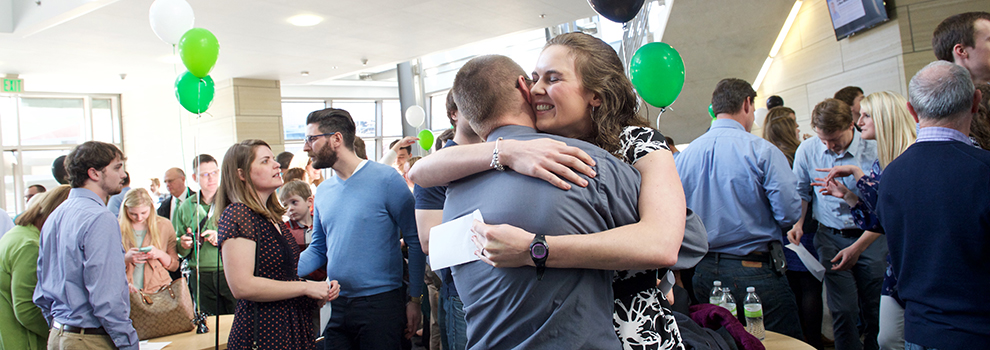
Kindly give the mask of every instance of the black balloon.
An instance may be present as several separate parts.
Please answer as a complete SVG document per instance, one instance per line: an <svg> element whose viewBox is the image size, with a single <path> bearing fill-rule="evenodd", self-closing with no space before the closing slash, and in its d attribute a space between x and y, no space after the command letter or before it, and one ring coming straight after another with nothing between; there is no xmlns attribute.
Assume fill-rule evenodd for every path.
<svg viewBox="0 0 990 350"><path fill-rule="evenodd" d="M591 7L600 15L614 22L623 23L630 21L636 16L644 4L644 0L589 0Z"/></svg>
<svg viewBox="0 0 990 350"><path fill-rule="evenodd" d="M52 166L52 172L53 176L59 184L69 184L68 175L64 163L67 156L63 155L58 157L53 161Z"/></svg>

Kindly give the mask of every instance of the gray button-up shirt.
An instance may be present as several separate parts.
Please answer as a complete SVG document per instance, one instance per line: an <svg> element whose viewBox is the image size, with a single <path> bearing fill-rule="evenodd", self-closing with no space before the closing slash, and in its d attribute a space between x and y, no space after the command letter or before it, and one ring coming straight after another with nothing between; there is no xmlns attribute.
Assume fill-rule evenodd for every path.
<svg viewBox="0 0 990 350"><path fill-rule="evenodd" d="M537 280L535 267L495 268L480 260L452 267L453 276L464 305L469 349L620 349L621 345L615 334L612 319L614 298L611 285L613 271L603 270L548 268L543 280ZM574 186L566 191L555 187L543 180L526 176L509 170L502 172L490 170L449 184L444 210L444 221L450 221L480 208L487 224L512 224L533 233L548 235L590 234L639 221L637 207L641 179L638 171L605 151L586 142L547 134L537 134L533 128L511 125L498 128L489 135L489 141L502 137L506 139L527 140L539 138L552 138L582 149L595 159L597 176L585 187ZM554 253L553 246L549 246L549 255Z"/></svg>

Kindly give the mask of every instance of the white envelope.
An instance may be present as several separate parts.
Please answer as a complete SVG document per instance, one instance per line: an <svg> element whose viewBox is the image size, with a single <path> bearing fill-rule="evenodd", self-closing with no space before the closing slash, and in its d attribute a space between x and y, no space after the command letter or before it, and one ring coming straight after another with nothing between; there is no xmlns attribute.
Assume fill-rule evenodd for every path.
<svg viewBox="0 0 990 350"><path fill-rule="evenodd" d="M484 221L479 209L470 214L434 227L430 231L429 249L430 253L429 260L433 271L473 261L480 259L474 254L477 248L471 238L472 234L471 229L474 220Z"/></svg>
<svg viewBox="0 0 990 350"><path fill-rule="evenodd" d="M790 243L785 247L795 252L802 262L815 277L821 281L824 277L825 273L825 268L806 248L801 245L797 245Z"/></svg>

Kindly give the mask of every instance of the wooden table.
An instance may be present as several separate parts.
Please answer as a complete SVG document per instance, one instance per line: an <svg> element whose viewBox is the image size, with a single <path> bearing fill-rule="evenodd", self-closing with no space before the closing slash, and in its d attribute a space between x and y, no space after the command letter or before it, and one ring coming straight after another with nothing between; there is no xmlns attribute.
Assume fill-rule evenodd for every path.
<svg viewBox="0 0 990 350"><path fill-rule="evenodd" d="M814 350L814 348L803 341L781 334L767 330L765 333L765 338L762 342L767 350Z"/></svg>
<svg viewBox="0 0 990 350"><path fill-rule="evenodd" d="M172 342L165 349L199 350L214 349L216 344L216 332L219 332L219 349L225 349L232 324L234 315L220 315L220 329L216 330L216 316L208 317L208 325L210 332L202 334L196 334L195 330L185 333L176 334L159 338L149 339L149 342Z"/></svg>

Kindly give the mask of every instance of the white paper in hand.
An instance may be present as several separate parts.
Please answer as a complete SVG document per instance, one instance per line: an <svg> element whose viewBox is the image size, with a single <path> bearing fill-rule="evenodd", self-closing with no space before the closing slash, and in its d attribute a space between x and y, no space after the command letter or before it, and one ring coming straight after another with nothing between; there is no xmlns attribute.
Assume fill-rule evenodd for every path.
<svg viewBox="0 0 990 350"><path fill-rule="evenodd" d="M825 268L806 248L801 245L797 245L790 243L785 247L795 252L802 262L815 277L821 281L823 280L825 273Z"/></svg>
<svg viewBox="0 0 990 350"><path fill-rule="evenodd" d="M434 271L452 266L474 261L480 259L474 254L477 248L471 238L472 234L471 229L474 220L484 221L479 209L470 214L434 227L430 231L429 249L430 253L430 265Z"/></svg>

